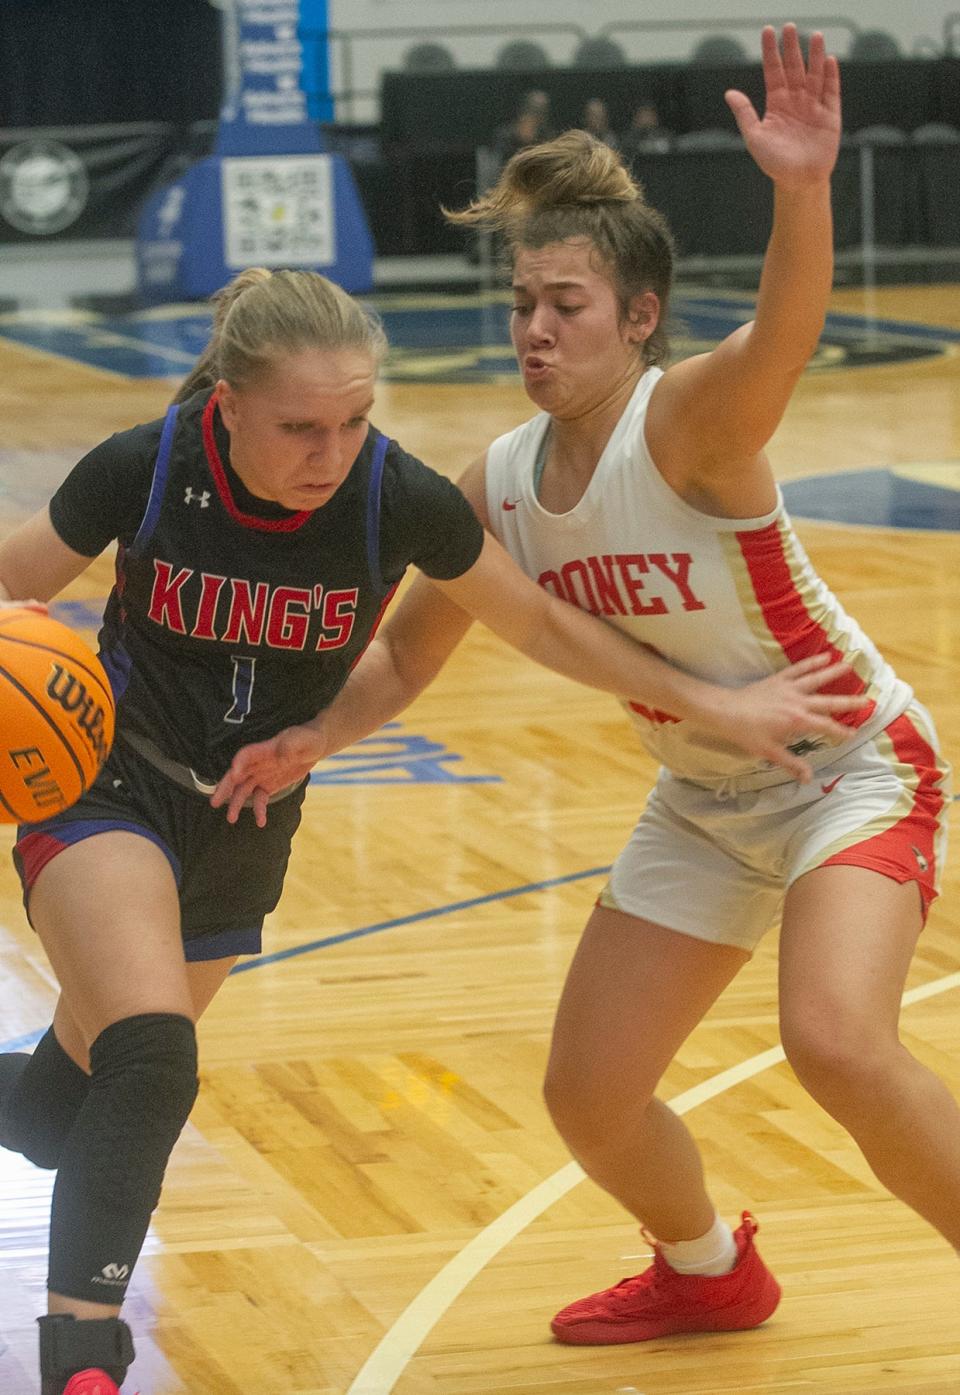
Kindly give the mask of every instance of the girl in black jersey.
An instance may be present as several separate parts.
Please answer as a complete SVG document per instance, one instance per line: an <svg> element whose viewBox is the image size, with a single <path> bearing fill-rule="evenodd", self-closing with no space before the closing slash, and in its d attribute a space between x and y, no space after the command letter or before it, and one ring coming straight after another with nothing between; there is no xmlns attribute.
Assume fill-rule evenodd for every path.
<svg viewBox="0 0 960 1395"><path fill-rule="evenodd" d="M160 1191L167 1160L198 1090L195 1022L240 954L259 949L262 921L277 903L310 767L322 754L310 722L339 692L407 566L412 563L457 603L527 654L589 684L678 711L803 775L806 767L784 746L791 730L831 731L851 700L817 693L838 671L808 663L742 691L736 704L727 691L689 678L597 620L551 597L523 575L481 526L460 490L382 436L368 421L385 340L377 321L341 290L313 272L247 272L220 295L211 346L164 419L114 436L80 461L45 509L0 544L0 597L50 599L116 540L116 583L106 606L99 644L117 699L117 740L98 781L76 805L54 818L21 828L15 854L29 913L62 987L55 1019L33 1056L0 1059L0 1141L58 1173L52 1201L48 1315L39 1319L42 1395L113 1395L134 1356L130 1332L117 1315ZM266 791L254 780L211 797L242 746L275 740L290 757L290 777Z"/></svg>

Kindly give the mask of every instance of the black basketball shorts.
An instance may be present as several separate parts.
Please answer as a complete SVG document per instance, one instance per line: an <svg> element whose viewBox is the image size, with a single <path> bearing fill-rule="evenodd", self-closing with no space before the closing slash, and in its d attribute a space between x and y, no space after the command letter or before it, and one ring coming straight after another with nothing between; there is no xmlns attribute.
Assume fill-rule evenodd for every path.
<svg viewBox="0 0 960 1395"><path fill-rule="evenodd" d="M182 931L187 962L260 953L263 919L279 902L294 833L299 825L306 783L269 806L266 827L258 829L251 809L243 809L236 824L228 824L224 809L213 809L204 795L182 788L161 774L122 740L118 740L95 783L72 807L47 820L20 826L13 856L22 885L28 917L30 890L43 867L66 847L102 832L122 829L150 839L167 855L179 889Z"/></svg>

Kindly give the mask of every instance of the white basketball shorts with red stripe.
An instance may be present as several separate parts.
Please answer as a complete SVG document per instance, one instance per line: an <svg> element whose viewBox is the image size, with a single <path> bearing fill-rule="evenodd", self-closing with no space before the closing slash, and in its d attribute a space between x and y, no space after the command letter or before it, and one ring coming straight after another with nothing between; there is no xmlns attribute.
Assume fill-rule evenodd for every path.
<svg viewBox="0 0 960 1395"><path fill-rule="evenodd" d="M933 723L925 708L916 702L871 738L818 769L811 784L801 785L791 780L757 789L736 778L710 788L662 772L629 842L615 863L598 903L702 939L753 950L767 928L777 922L784 893L797 878L817 867L843 864L871 869L900 883L916 881L925 915L937 893L946 850L946 827L951 796L950 767L941 756Z"/></svg>

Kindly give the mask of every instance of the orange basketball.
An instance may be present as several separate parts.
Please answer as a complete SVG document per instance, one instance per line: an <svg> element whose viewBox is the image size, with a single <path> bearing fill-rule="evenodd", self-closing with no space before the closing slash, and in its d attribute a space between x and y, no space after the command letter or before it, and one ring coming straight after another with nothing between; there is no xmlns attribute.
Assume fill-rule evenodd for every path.
<svg viewBox="0 0 960 1395"><path fill-rule="evenodd" d="M27 609L0 609L0 823L34 822L51 816L73 804L96 777L111 748L114 732L115 708L109 681L97 656L72 629L48 616Z"/></svg>

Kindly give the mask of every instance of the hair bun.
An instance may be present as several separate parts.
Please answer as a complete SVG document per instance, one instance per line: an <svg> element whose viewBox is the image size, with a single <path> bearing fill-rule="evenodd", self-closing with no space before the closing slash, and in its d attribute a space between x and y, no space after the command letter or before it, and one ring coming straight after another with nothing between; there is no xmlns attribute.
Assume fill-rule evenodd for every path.
<svg viewBox="0 0 960 1395"><path fill-rule="evenodd" d="M520 150L508 161L496 185L461 212L442 211L451 223L485 226L499 231L534 214L558 207L643 203L643 193L615 152L585 131L571 129L554 140Z"/></svg>
<svg viewBox="0 0 960 1395"><path fill-rule="evenodd" d="M577 203L592 204L607 202L629 203L643 197L641 191L615 152L583 130L570 130L553 141L518 152L504 171L510 179L517 194L527 202L530 211Z"/></svg>

